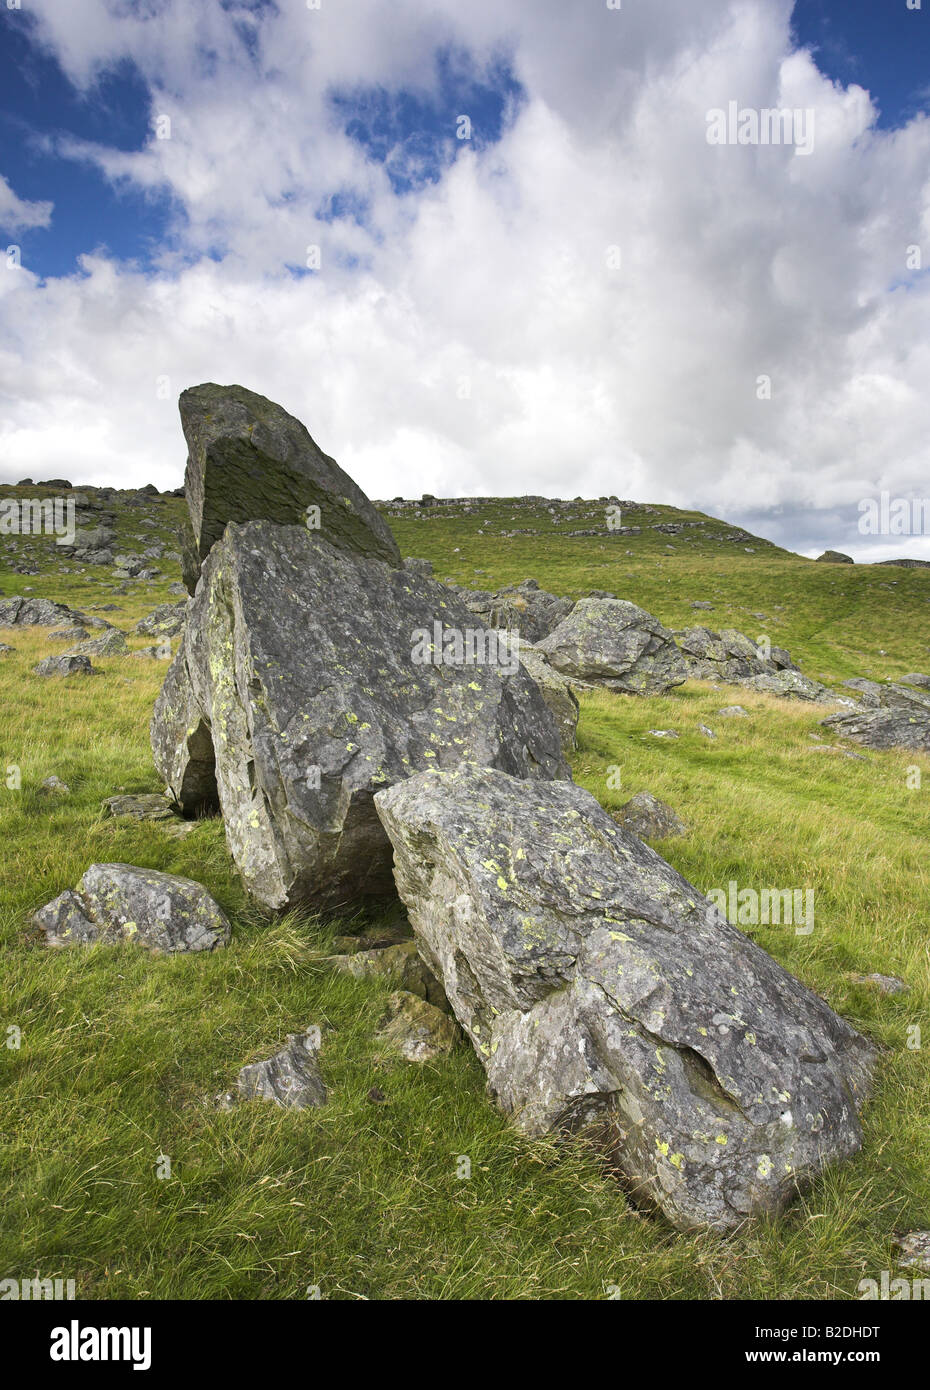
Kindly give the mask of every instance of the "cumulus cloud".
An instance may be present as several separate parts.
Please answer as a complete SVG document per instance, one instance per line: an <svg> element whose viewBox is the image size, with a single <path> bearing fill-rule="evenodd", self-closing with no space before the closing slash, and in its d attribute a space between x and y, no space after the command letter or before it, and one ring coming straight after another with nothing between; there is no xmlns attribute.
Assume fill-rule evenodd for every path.
<svg viewBox="0 0 930 1390"><path fill-rule="evenodd" d="M179 390L197 380L241 381L291 408L371 495L541 492L663 500L726 515L805 553L831 545L865 555L856 506L864 496L926 491L930 332L930 121L920 116L898 131L878 130L869 93L827 81L808 53L791 48L789 0L675 0L579 13L561 0L356 4L309 10L301 2L202 8L169 1L132 10L102 0L36 1L37 33L76 84L90 91L102 70L131 58L149 86L152 118L168 116L171 134L135 153L65 141L58 152L94 163L112 182L173 195L176 218L153 266L142 269L88 253L74 275L39 282L27 265L0 277L0 316L8 327L0 372L10 385L0 407L2 475L79 475L84 481L179 483L185 458L174 404ZM398 194L389 169L352 137L331 98L381 90L438 95L438 54L448 54L477 81L493 81L504 62L523 89L497 141L456 141L452 112L437 177ZM814 111L813 147L707 144L707 112L729 105ZM307 274L308 247L320 246L320 269ZM887 547L921 556L920 540Z"/></svg>
<svg viewBox="0 0 930 1390"><path fill-rule="evenodd" d="M15 234L21 231L49 225L53 209L53 203L49 201L32 201L21 199L14 191L7 180L0 173L0 229L9 234Z"/></svg>

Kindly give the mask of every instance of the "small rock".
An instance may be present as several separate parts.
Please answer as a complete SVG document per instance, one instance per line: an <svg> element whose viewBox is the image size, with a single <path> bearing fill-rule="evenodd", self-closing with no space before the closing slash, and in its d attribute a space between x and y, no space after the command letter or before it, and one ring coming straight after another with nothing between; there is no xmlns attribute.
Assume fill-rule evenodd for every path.
<svg viewBox="0 0 930 1390"><path fill-rule="evenodd" d="M903 980L898 977L884 975L879 973L861 974L852 976L854 983L873 986L883 995L895 995L909 992L910 986Z"/></svg>
<svg viewBox="0 0 930 1390"><path fill-rule="evenodd" d="M367 1099L373 1103L383 1103L387 1098L383 1090L376 1086L372 1086L367 1093Z"/></svg>
<svg viewBox="0 0 930 1390"><path fill-rule="evenodd" d="M671 807L647 791L642 791L635 794L627 803L612 814L613 820L642 839L660 839L687 834L688 828Z"/></svg>
<svg viewBox="0 0 930 1390"><path fill-rule="evenodd" d="M67 653L68 656L108 656L125 654L127 649L125 635L119 628L109 627L98 637L84 641Z"/></svg>
<svg viewBox="0 0 930 1390"><path fill-rule="evenodd" d="M423 1062L451 1052L462 1033L452 1018L418 996L404 989L393 993L388 999L387 1010L378 1027L378 1034L408 1061Z"/></svg>
<svg viewBox="0 0 930 1390"><path fill-rule="evenodd" d="M648 732L653 736L659 738L674 739L678 739L680 736L679 732L673 729L650 729Z"/></svg>
<svg viewBox="0 0 930 1390"><path fill-rule="evenodd" d="M44 677L69 677L75 675L95 675L99 673L92 665L88 655L66 654L59 656L51 656L42 660L33 669L33 674Z"/></svg>
<svg viewBox="0 0 930 1390"><path fill-rule="evenodd" d="M906 1268L918 1268L923 1270L930 1271L930 1231L914 1231L894 1237L894 1243L898 1246L900 1253L896 1262L899 1267Z"/></svg>
<svg viewBox="0 0 930 1390"><path fill-rule="evenodd" d="M101 942L133 941L158 953L209 950L227 943L231 932L227 918L205 888L192 880L121 863L91 865L74 891L67 891L35 913L32 921L45 932L48 946L63 946Z"/></svg>
<svg viewBox="0 0 930 1390"><path fill-rule="evenodd" d="M698 732L710 740L716 740L717 736L715 732L703 723L698 723L697 728Z"/></svg>
<svg viewBox="0 0 930 1390"><path fill-rule="evenodd" d="M64 629L59 629L52 631L48 634L48 640L74 643L87 639L89 635L88 631L82 627L78 626Z"/></svg>
<svg viewBox="0 0 930 1390"><path fill-rule="evenodd" d="M60 779L54 775L45 779L42 783L39 789L40 794L45 795L55 795L66 796L70 794L70 788Z"/></svg>
<svg viewBox="0 0 930 1390"><path fill-rule="evenodd" d="M449 1012L448 1000L442 987L418 953L416 942L412 939L395 945L330 957L328 962L336 968L357 978L395 977L402 989L416 995L442 1010Z"/></svg>
<svg viewBox="0 0 930 1390"><path fill-rule="evenodd" d="M748 712L742 707L738 705L723 707L717 711L718 716L723 717L748 717Z"/></svg>
<svg viewBox="0 0 930 1390"><path fill-rule="evenodd" d="M901 683L924 688L930 688L930 676L920 673L910 673L905 675L901 679Z"/></svg>
<svg viewBox="0 0 930 1390"><path fill-rule="evenodd" d="M319 1030L312 1029L302 1034L289 1034L284 1048L269 1059L245 1066L240 1070L237 1083L238 1097L233 1092L232 1101L260 1099L272 1101L280 1107L299 1109L323 1106L327 1101L327 1091L319 1072L318 1051Z"/></svg>

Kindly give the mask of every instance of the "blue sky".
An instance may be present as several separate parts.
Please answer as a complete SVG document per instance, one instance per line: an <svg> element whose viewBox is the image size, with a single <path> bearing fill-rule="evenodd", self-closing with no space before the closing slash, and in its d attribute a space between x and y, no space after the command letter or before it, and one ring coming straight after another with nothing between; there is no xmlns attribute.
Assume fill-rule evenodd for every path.
<svg viewBox="0 0 930 1390"><path fill-rule="evenodd" d="M930 0L764 0L574 0L324 0L315 11L299 0L26 0L19 11L0 7L0 437L0 480L32 475L177 486L185 467L175 408L179 390L200 380L238 380L291 408L369 494L535 493L637 496L722 514L805 553L831 547L887 558L897 547L857 535L858 502L872 494L923 495L930 472ZM711 144L706 115L733 103L814 111L817 137L809 149ZM169 139L155 139L155 117L170 118Z"/></svg>
<svg viewBox="0 0 930 1390"><path fill-rule="evenodd" d="M52 55L36 39L29 11L0 11L0 171L21 199L54 201L56 214L50 227L24 230L19 237L37 273L56 276L74 271L77 255L103 246L114 256L146 263L169 240L172 217L184 219L169 194L143 194L125 185L117 188L92 164L57 153L62 137L71 136L126 151L141 151L151 138L152 96L139 70L127 60L101 73L89 91L77 91ZM503 59L484 78L476 73L467 53L444 51L436 53L437 90L429 95L377 87L333 90L329 102L342 127L372 160L385 165L395 191L402 194L438 177L457 151L450 132L460 111L471 114L476 145L493 144L522 95L521 85ZM791 24L798 44L812 48L819 69L834 80L866 86L880 109L879 126L889 129L904 123L919 110L930 110L930 51L926 42L915 42L916 25L903 0L796 0ZM322 217L365 217L365 203L336 188L320 208ZM238 30L244 47L254 48L254 29L243 24ZM11 239L14 230L0 225L0 233Z"/></svg>

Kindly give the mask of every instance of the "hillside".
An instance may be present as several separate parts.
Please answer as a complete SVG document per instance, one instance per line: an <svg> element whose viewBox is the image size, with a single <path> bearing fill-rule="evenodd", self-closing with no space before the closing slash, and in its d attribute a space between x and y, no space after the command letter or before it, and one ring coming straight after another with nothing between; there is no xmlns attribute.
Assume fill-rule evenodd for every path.
<svg viewBox="0 0 930 1390"><path fill-rule="evenodd" d="M148 720L167 665L134 626L157 606L181 602L177 530L186 509L182 497L83 489L80 525L113 532L104 549L154 573L143 579L56 553L49 537L0 536L0 597L47 598L113 624L127 634L128 654L92 657L102 675L49 682L31 674L37 661L62 649L42 626L0 630L12 650L0 658L0 765L8 775L0 794L3 1029L21 1029L22 1047L4 1049L0 1163L0 1249L11 1272L77 1279L79 1297L304 1298L310 1285L329 1298L601 1298L613 1286L622 1298L856 1298L858 1279L895 1266L894 1233L930 1226L930 1067L914 1036L930 1001L927 846L930 810L909 769L930 770L926 755L841 748L819 726L826 709L696 681L656 699L584 692L573 776L611 811L644 788L670 803L689 826L685 837L654 842L671 864L703 891L730 883L815 887L817 927L807 936L773 925L748 930L782 964L885 1048L860 1156L823 1176L779 1221L761 1221L735 1237L679 1236L633 1209L591 1152L523 1139L487 1101L483 1071L467 1047L417 1068L385 1058L373 1037L390 984L336 973L325 962L336 936L378 924L293 914L270 921L245 900L216 817L177 836L161 825L101 818L101 800L118 792L161 792L148 745ZM810 676L835 685L855 675L887 680L930 666L928 571L814 563L703 514L621 501L621 531L607 531L604 500L480 499L431 504L378 503L404 554L431 560L438 578L488 590L532 576L544 589L574 598L602 589L636 602L674 630L699 622L772 638ZM167 870L205 883L234 922L232 945L205 958L150 958L130 947L49 953L27 923L30 912L76 882L90 862L111 860ZM295 1115L255 1106L224 1113L210 1103L247 1060L265 1056L311 1017L324 1021L332 1099L326 1110ZM874 972L903 978L909 991L888 996L853 977ZM69 495L53 488L0 488L0 500ZM739 702L746 718L720 718L719 708ZM456 1177L458 1156L471 1157L472 1178ZM171 1180L157 1178L159 1155L171 1158ZM55 775L69 791L42 790Z"/></svg>

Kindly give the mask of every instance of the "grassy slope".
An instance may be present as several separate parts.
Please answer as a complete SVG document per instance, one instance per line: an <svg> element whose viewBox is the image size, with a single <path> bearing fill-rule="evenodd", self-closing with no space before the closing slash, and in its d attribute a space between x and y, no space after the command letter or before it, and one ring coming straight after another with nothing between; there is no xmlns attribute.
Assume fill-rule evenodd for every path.
<svg viewBox="0 0 930 1390"><path fill-rule="evenodd" d="M147 718L165 666L126 658L95 658L105 676L51 683L30 676L31 665L56 647L37 630L0 633L18 652L0 660L0 767L21 766L22 790L0 789L0 1036L17 1024L23 1047L0 1049L0 1276L76 1278L80 1297L301 1297L316 1284L324 1297L416 1298L599 1297L613 1284L628 1298L855 1298L858 1279L892 1267L891 1232L930 1224L928 1052L907 1049L907 1028L926 1019L929 992L926 792L906 790L906 767L928 763L918 755L868 753L863 762L813 750L818 711L694 682L666 699L640 701L598 693L585 696L574 775L610 808L644 786L671 802L692 826L689 837L657 846L697 886L814 886L818 921L810 937L772 926L754 934L776 957L887 1048L860 1158L826 1175L778 1222L760 1222L735 1237L681 1236L632 1211L590 1154L522 1140L487 1102L480 1065L465 1046L445 1062L414 1068L381 1055L373 1035L388 985L335 975L320 961L337 926L304 915L269 924L246 904L215 820L177 841L158 828L119 829L98 820L99 800L117 790L158 790L147 745ZM403 552L432 558L439 574L482 588L533 576L546 588L577 595L597 586L636 600L674 627L697 621L762 633L790 649L807 674L890 676L925 667L930 572L814 565L770 546L664 536L566 538L557 531L602 523L603 510L589 503L562 527L500 501L478 515L391 519ZM234 918L234 943L209 958L154 959L130 947L48 953L27 929L28 912L76 881L88 863L109 858L166 869L202 880ZM296 1116L258 1105L218 1113L206 1102L248 1062L312 1021L323 1025L328 1107ZM42 574L29 578L0 569L0 587L86 605L114 600L124 612L107 615L126 629L166 595L173 571L116 599L102 588L109 571L59 575L43 555ZM909 996L884 999L848 979L851 971L901 973L913 986ZM49 803L36 789L53 772L70 784L71 797ZM136 512L120 520L120 542L140 549L139 532ZM161 499L148 508L168 528L184 504ZM719 720L714 711L737 698L751 713L748 720ZM499 530L530 525L546 534L501 538ZM172 1159L172 1180L156 1179L159 1153ZM680 729L676 742L649 737L656 726ZM472 1179L457 1180L456 1159L471 1157ZM682 518L661 507L635 524ZM693 613L692 598L715 602L713 614ZM719 733L714 743L695 732L701 720ZM620 767L622 791L608 786L609 768ZM373 1084L387 1095L380 1105L367 1100Z"/></svg>

